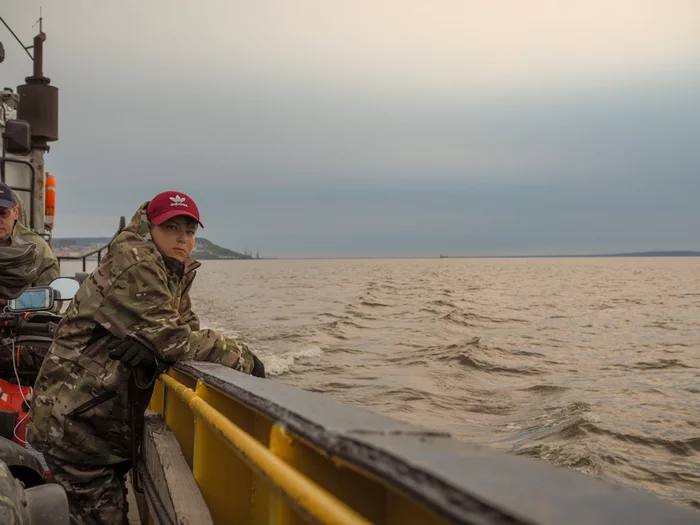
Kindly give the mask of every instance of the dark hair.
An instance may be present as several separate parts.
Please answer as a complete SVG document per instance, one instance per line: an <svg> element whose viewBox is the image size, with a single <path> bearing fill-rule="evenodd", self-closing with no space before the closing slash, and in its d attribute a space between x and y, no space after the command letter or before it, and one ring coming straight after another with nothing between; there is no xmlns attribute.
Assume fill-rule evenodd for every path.
<svg viewBox="0 0 700 525"><path fill-rule="evenodd" d="M193 227L198 228L199 224L197 220L189 216L185 215L176 215L163 222L161 225L163 225L169 222L174 221L178 219L184 220L188 228L189 227Z"/></svg>
<svg viewBox="0 0 700 525"><path fill-rule="evenodd" d="M184 217L186 221L188 227L192 227L198 228L199 224L197 220L191 217L187 216L181 216L179 217Z"/></svg>

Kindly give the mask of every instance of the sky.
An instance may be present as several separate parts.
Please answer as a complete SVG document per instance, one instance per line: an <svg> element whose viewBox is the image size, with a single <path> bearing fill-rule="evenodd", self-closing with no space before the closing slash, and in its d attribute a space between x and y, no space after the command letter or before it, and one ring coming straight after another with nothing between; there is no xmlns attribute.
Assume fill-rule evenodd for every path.
<svg viewBox="0 0 700 525"><path fill-rule="evenodd" d="M31 43L41 5L46 33L44 71L60 91L60 135L47 157L47 167L57 180L56 237L112 235L122 214L129 219L138 206L162 190L180 190L196 200L205 226L200 235L231 249L253 249L268 257L397 257L450 255L565 254L700 248L700 3L696 0L588 0L580 3L557 0L362 0L150 1L54 0L4 0L0 13L25 43ZM31 70L30 60L4 27L0 28L7 59L0 66L2 85L16 87Z"/></svg>

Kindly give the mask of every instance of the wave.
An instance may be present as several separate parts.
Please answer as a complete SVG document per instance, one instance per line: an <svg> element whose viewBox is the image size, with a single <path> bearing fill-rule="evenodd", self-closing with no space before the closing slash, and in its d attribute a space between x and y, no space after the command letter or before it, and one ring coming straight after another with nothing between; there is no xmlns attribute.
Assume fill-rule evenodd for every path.
<svg viewBox="0 0 700 525"><path fill-rule="evenodd" d="M511 352L500 348L491 348L481 342L481 338L475 337L461 344L454 343L446 346L438 346L426 348L424 352L436 360L444 362L456 363L466 368L487 373L510 375L538 375L545 373L538 368L530 366L512 366L494 362L495 354L500 354L499 357L512 361L513 356L519 356L538 357L535 353L520 351Z"/></svg>
<svg viewBox="0 0 700 525"><path fill-rule="evenodd" d="M437 315L443 313L439 311L434 309L425 307L426 308L422 308L418 311L423 312L425 312Z"/></svg>
<svg viewBox="0 0 700 525"><path fill-rule="evenodd" d="M464 312L458 309L455 309L448 314L442 317L441 319L450 321L463 326L472 327L480 326L476 323L527 323L526 320L515 318L506 318L492 317L480 315L473 312Z"/></svg>
<svg viewBox="0 0 700 525"><path fill-rule="evenodd" d="M441 316L441 320L448 321L454 324L465 327L471 328L475 328L481 326L477 323L470 322L458 316L460 315L454 312L452 312L442 317Z"/></svg>
<svg viewBox="0 0 700 525"><path fill-rule="evenodd" d="M364 306L375 307L391 307L392 305L369 300L362 300L360 304Z"/></svg>
<svg viewBox="0 0 700 525"><path fill-rule="evenodd" d="M520 389L521 391L537 393L546 395L562 393L570 389L567 387L552 385L535 385L528 388Z"/></svg>
<svg viewBox="0 0 700 525"><path fill-rule="evenodd" d="M517 355L531 357L536 357L538 358L545 357L545 355L539 352L530 351L524 350L516 350L512 352L513 355Z"/></svg>
<svg viewBox="0 0 700 525"><path fill-rule="evenodd" d="M240 341L241 336L241 332L232 329L228 327L221 324L215 323L210 323L206 324L200 324L201 330L210 329L223 335Z"/></svg>
<svg viewBox="0 0 700 525"><path fill-rule="evenodd" d="M340 329L344 327L348 327L360 329L367 329L368 327L359 324L351 320L347 319L343 319L341 320L337 320L329 323L323 326L323 328L332 330L336 329Z"/></svg>
<svg viewBox="0 0 700 525"><path fill-rule="evenodd" d="M328 317L341 320L344 319L350 319L350 317L346 316L339 315L328 312L318 313L314 318L315 319L319 319L324 317Z"/></svg>
<svg viewBox="0 0 700 525"><path fill-rule="evenodd" d="M694 437L686 439L667 439L659 437L637 435L628 433L618 432L598 426L592 426L588 430L593 433L608 436L622 442L645 446L655 448L662 448L675 455L689 457L700 451L700 437Z"/></svg>
<svg viewBox="0 0 700 525"><path fill-rule="evenodd" d="M439 300L434 300L429 303L435 306L443 306L456 309L457 307L455 304L449 301Z"/></svg>
<svg viewBox="0 0 700 525"><path fill-rule="evenodd" d="M375 316L369 314L362 311L356 306L351 304L346 306L346 311L351 315L362 319L371 320L378 320Z"/></svg>
<svg viewBox="0 0 700 525"><path fill-rule="evenodd" d="M516 368L499 365L480 359L479 359L467 354L465 355L457 356L451 360L465 367L489 373L509 375L540 375L545 372L533 367L522 367Z"/></svg>
<svg viewBox="0 0 700 525"><path fill-rule="evenodd" d="M591 476L599 476L602 471L602 466L597 459L595 455L584 452L569 450L566 446L558 444L540 443L515 451L515 455L525 456L545 461L552 464L578 471Z"/></svg>
<svg viewBox="0 0 700 525"><path fill-rule="evenodd" d="M691 368L680 361L676 359L660 359L653 362L639 362L629 365L616 365L616 368L635 370L653 370L675 368Z"/></svg>
<svg viewBox="0 0 700 525"><path fill-rule="evenodd" d="M546 408L544 413L538 416L530 418L524 421L509 423L507 429L519 431L518 438L518 443L522 444L554 438L570 438L586 434L589 430L589 425L597 425L601 419L595 414L591 413L591 406L584 402L574 402L562 407L552 407Z"/></svg>
<svg viewBox="0 0 700 525"><path fill-rule="evenodd" d="M318 357L322 355L323 351L319 346L313 346L312 347L296 351L278 355L260 356L265 365L266 375L273 376L277 376L285 373L290 370L297 360Z"/></svg>

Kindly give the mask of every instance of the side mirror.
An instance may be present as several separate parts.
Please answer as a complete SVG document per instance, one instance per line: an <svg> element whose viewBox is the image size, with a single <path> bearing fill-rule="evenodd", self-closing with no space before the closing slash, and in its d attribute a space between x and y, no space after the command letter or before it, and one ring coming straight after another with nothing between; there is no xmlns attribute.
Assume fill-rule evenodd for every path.
<svg viewBox="0 0 700 525"><path fill-rule="evenodd" d="M27 288L18 298L7 301L7 309L14 312L44 311L52 308L54 301L52 289L48 286Z"/></svg>
<svg viewBox="0 0 700 525"><path fill-rule="evenodd" d="M6 150L8 153L19 154L25 154L31 152L31 134L29 122L22 120L14 119L12 120L8 120L5 125L5 130L2 135L3 140L6 140Z"/></svg>
<svg viewBox="0 0 700 525"><path fill-rule="evenodd" d="M60 301L67 301L72 299L75 295L80 287L80 283L73 278L65 277L61 277L54 280L50 283L50 288L56 292L55 300Z"/></svg>

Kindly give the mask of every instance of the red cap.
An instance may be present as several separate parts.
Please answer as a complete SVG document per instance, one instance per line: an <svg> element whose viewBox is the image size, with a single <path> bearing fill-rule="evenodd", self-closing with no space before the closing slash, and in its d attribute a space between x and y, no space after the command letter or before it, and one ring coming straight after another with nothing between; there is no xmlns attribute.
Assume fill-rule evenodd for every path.
<svg viewBox="0 0 700 525"><path fill-rule="evenodd" d="M150 221L155 225L159 225L176 216L184 215L194 218L203 228L203 225L200 220L199 212L195 202L182 192L171 191L167 191L159 194L151 200L147 207L147 214Z"/></svg>

